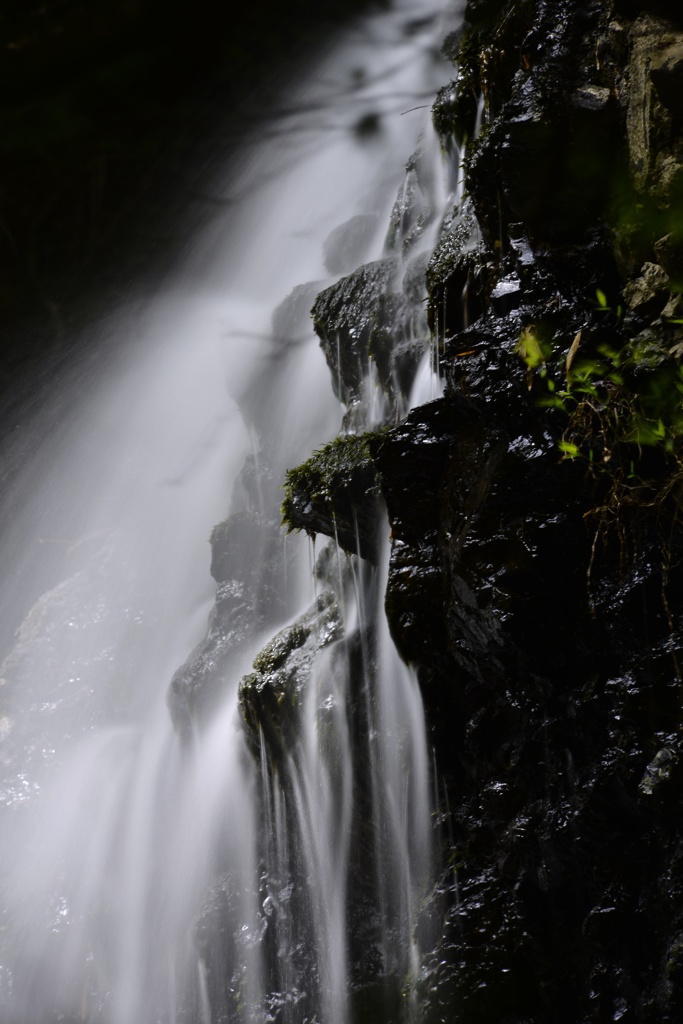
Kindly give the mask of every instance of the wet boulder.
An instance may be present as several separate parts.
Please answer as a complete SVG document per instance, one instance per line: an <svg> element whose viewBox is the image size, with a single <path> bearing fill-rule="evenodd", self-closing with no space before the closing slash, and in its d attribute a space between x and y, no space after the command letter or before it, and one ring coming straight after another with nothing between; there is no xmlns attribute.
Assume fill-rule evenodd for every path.
<svg viewBox="0 0 683 1024"><path fill-rule="evenodd" d="M380 387L390 395L395 389L391 377L392 343L401 332L401 322L405 318L407 304L404 296L398 290L397 276L398 264L395 259L385 259L361 266L353 273L319 294L312 310L313 322L332 376L332 384L335 395L348 407L360 400L372 365L376 370Z"/></svg>
<svg viewBox="0 0 683 1024"><path fill-rule="evenodd" d="M332 385L336 396L347 405L358 396L369 367L369 344L373 332L383 320L383 311L388 296L392 294L397 264L392 260L383 260L365 265L336 284L318 294L312 310L313 322L332 376Z"/></svg>
<svg viewBox="0 0 683 1024"><path fill-rule="evenodd" d="M392 544L385 604L392 634L403 657L412 662L419 660L420 655L443 646L445 626L443 611L444 579L438 555L438 500L441 480L454 432L455 415L449 402L436 401L413 411L402 424L374 437L370 444L391 526Z"/></svg>
<svg viewBox="0 0 683 1024"><path fill-rule="evenodd" d="M265 740L269 753L275 763L286 758L299 739L299 718L310 681L313 663L319 652L343 636L343 626L334 595L329 591L319 596L314 606L291 625L284 628L264 647L254 660L252 672L244 676L240 684L238 700L249 744L255 756L260 759L261 735Z"/></svg>
<svg viewBox="0 0 683 1024"><path fill-rule="evenodd" d="M479 226L471 209L465 209L442 234L441 239L430 256L425 274L429 297L428 312L430 329L435 336L442 339L451 336L469 326L481 314L491 290L491 275L488 257L480 238Z"/></svg>
<svg viewBox="0 0 683 1024"><path fill-rule="evenodd" d="M313 454L307 462L287 472L285 484L285 496L282 506L283 523L289 530L302 529L312 535L320 533L335 540L349 554L358 554L372 562L377 560L377 527L380 509L379 486L369 447L369 435L340 437Z"/></svg>

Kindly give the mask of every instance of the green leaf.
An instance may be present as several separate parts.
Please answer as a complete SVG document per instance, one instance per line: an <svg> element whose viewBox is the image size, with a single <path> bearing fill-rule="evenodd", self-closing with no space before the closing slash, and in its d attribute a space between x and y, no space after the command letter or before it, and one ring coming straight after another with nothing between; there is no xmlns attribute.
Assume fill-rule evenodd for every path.
<svg viewBox="0 0 683 1024"><path fill-rule="evenodd" d="M524 328L520 337L516 350L517 353L526 364L528 368L532 370L545 363L545 356L542 349L540 341L533 327Z"/></svg>
<svg viewBox="0 0 683 1024"><path fill-rule="evenodd" d="M603 343L598 346L598 352L611 362L614 367L619 367L622 358L620 352L609 344Z"/></svg>
<svg viewBox="0 0 683 1024"><path fill-rule="evenodd" d="M563 440L559 440L558 443L558 447L565 457L572 459L580 455L580 450L574 443Z"/></svg>
<svg viewBox="0 0 683 1024"><path fill-rule="evenodd" d="M566 413L568 412L566 404L562 399L556 395L549 395L548 397L540 398L537 403L538 408L556 408Z"/></svg>

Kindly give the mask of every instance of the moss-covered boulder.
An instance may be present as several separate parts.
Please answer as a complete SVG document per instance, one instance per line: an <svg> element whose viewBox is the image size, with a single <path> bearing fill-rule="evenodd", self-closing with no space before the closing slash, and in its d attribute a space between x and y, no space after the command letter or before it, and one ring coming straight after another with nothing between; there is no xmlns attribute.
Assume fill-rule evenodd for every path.
<svg viewBox="0 0 683 1024"><path fill-rule="evenodd" d="M285 483L285 496L282 506L283 524L290 530L304 530L312 535L320 533L335 540L348 554L357 554L373 563L377 557L377 533L380 510L379 487L369 445L370 435L340 437L313 454L307 462L287 472Z"/></svg>
<svg viewBox="0 0 683 1024"><path fill-rule="evenodd" d="M319 652L343 636L343 626L334 594L328 591L319 596L314 606L294 623L280 631L261 651L253 661L253 671L244 677L240 683L238 700L249 743L256 757L260 757L261 736L265 739L269 753L276 763L286 758L299 740L301 707L311 680L312 665Z"/></svg>

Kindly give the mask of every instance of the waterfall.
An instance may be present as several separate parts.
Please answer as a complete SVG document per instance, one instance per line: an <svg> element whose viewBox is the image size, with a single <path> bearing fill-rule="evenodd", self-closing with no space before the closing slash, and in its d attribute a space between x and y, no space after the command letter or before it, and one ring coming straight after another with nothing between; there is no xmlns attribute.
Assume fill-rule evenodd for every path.
<svg viewBox="0 0 683 1024"><path fill-rule="evenodd" d="M392 647L382 609L385 570L340 553L333 543L315 553L313 575L306 536L284 536L276 526L283 474L338 431L341 412L307 313L317 292L354 265L380 257L393 198L405 185L400 173L428 119L431 98L449 72L434 54L448 26L439 9L405 0L355 23L293 89L229 174L217 175L212 188L232 202L188 248L180 271L91 329L90 356L75 358L41 410L29 411L8 458L19 465L3 504L0 681L0 1018L6 1024L94 1022L101 1024L209 1024L237 1020L342 1022L357 1017L355 974L378 981L364 988L365 1009L377 1016L383 999L397 1004L385 1019L410 1015L410 978L419 969L413 938L417 906L429 872L429 763L417 684ZM245 725L255 677L266 678L279 658L278 642L300 658L296 713L279 723L287 742ZM388 405L366 400L346 429L372 426L407 409L406 397ZM236 536L227 565L212 564L217 594L209 577L209 536ZM220 627L220 603L234 611L232 632ZM360 230L339 232L354 217Z"/></svg>

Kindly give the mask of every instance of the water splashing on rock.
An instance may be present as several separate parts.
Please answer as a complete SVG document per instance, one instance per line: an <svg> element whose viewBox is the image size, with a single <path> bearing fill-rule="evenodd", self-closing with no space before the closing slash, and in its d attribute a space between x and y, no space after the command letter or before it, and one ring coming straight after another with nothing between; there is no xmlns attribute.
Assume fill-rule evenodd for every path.
<svg viewBox="0 0 683 1024"><path fill-rule="evenodd" d="M330 542L317 554L313 605L305 536L285 538L278 522L283 474L338 431L340 414L331 389L346 406L343 427L350 434L402 418L428 336L420 279L442 215L441 156L426 124L417 156L410 157L425 114L417 109L447 77L433 52L445 29L439 11L399 5L359 23L292 94L226 186L239 198L188 250L185 267L140 309L124 310L101 328L100 347L117 339L103 376L84 358L30 428L37 443L5 504L1 611L19 630L4 646L0 690L0 1015L7 1024L89 1021L104 1024L322 1020L334 1024L362 1015L389 1020L408 1019L415 971L414 920L429 872L429 770L419 690L392 646L382 609L388 538L352 498L348 524L330 520ZM382 313L369 324L347 300L362 276ZM332 372L331 379L308 316L315 299L314 324ZM216 595L209 584L207 540L210 536Z"/></svg>

